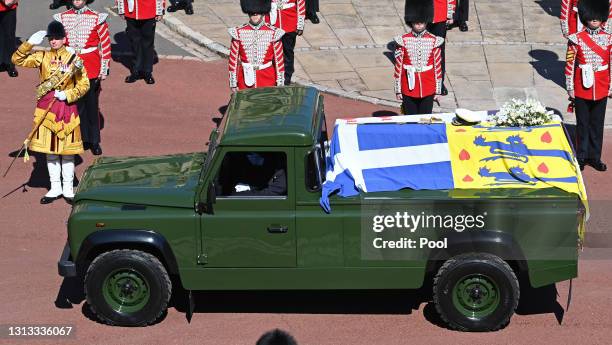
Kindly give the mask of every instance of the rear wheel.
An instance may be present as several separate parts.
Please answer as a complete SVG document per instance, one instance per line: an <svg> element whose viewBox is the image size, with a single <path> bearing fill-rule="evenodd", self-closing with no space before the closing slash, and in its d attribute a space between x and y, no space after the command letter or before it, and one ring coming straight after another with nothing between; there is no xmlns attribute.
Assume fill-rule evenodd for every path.
<svg viewBox="0 0 612 345"><path fill-rule="evenodd" d="M492 331L500 329L508 323L518 304L519 298L519 283L511 267L504 261L495 255L483 253L468 253L451 258L442 265L434 279L433 295L436 308L441 317L451 328L464 331Z"/></svg>
<svg viewBox="0 0 612 345"><path fill-rule="evenodd" d="M101 321L111 325L132 326L143 326L153 323L166 311L172 288L170 279L162 263L154 256L145 252L134 250L115 250L101 254L95 258L89 267L85 278L85 294L91 310Z"/></svg>

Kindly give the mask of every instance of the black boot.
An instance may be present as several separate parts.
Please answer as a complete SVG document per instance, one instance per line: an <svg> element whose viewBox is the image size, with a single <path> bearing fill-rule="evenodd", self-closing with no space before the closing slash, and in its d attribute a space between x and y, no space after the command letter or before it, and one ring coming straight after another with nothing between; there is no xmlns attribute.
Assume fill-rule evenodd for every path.
<svg viewBox="0 0 612 345"><path fill-rule="evenodd" d="M51 10L55 10L62 6L63 5L61 0L54 0L52 4L49 5L49 7Z"/></svg>
<svg viewBox="0 0 612 345"><path fill-rule="evenodd" d="M186 15L193 15L194 13L193 7L191 2L187 2L189 3L186 5L185 11Z"/></svg>
<svg viewBox="0 0 612 345"><path fill-rule="evenodd" d="M468 26L466 22L463 22L458 25L459 26L459 30L462 32L464 32L468 31Z"/></svg>
<svg viewBox="0 0 612 345"><path fill-rule="evenodd" d="M306 17L307 19L311 21L311 23L316 24L320 23L320 20L317 15L316 12L307 12Z"/></svg>
<svg viewBox="0 0 612 345"><path fill-rule="evenodd" d="M151 85L151 84L155 84L155 80L152 75L151 73L146 73L144 77L145 83Z"/></svg>
<svg viewBox="0 0 612 345"><path fill-rule="evenodd" d="M607 169L607 165L600 160L594 161L596 160L591 160L587 163L591 166L596 170L602 172L606 171Z"/></svg>
<svg viewBox="0 0 612 345"><path fill-rule="evenodd" d="M99 144L100 143L94 143L96 144L92 144L90 149L93 155L94 155L98 156L102 154L102 150Z"/></svg>
<svg viewBox="0 0 612 345"><path fill-rule="evenodd" d="M132 73L125 79L125 83L133 83L142 78L137 74L136 73Z"/></svg>
<svg viewBox="0 0 612 345"><path fill-rule="evenodd" d="M18 74L17 70L16 70L14 65L9 65L6 70L9 76L10 77L14 78L18 76Z"/></svg>

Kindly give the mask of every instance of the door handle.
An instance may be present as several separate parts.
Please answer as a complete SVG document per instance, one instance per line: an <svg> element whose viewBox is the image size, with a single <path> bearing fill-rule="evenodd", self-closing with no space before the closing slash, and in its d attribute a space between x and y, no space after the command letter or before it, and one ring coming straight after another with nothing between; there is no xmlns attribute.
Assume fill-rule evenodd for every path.
<svg viewBox="0 0 612 345"><path fill-rule="evenodd" d="M283 226L273 225L274 226L269 226L267 229L269 233L286 233L288 232L288 228L287 226Z"/></svg>

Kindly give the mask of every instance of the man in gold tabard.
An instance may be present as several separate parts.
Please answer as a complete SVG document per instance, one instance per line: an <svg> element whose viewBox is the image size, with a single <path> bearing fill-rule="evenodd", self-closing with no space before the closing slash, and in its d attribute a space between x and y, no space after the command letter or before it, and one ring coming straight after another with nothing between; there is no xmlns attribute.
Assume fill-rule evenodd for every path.
<svg viewBox="0 0 612 345"><path fill-rule="evenodd" d="M84 95L89 89L89 82L83 63L73 50L65 47L66 35L62 23L55 21L49 24L47 31L39 31L34 34L18 48L12 57L12 62L18 66L39 69L41 82L37 89L37 104L34 116L34 126L25 143L30 150L47 154L47 166L50 178L50 189L40 202L45 205L63 196L70 203L74 197L73 185L74 173L74 155L84 152L79 125L79 120L76 101ZM33 46L41 44L46 36L51 47L50 51L32 51Z"/></svg>

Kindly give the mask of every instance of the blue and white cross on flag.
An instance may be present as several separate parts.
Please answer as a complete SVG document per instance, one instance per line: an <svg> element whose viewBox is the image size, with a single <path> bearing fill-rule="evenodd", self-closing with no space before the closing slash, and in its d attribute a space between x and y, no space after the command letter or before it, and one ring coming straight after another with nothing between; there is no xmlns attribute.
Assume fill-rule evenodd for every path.
<svg viewBox="0 0 612 345"><path fill-rule="evenodd" d="M334 192L343 197L353 196L363 192L392 191L408 188L415 189L453 189L453 176L451 167L450 156L445 123L439 123L426 125L414 123L378 123L360 124L343 121L338 121L335 126L327 159L326 181L323 185L320 204L327 213L331 212L329 197ZM411 126L408 131L406 126Z"/></svg>

